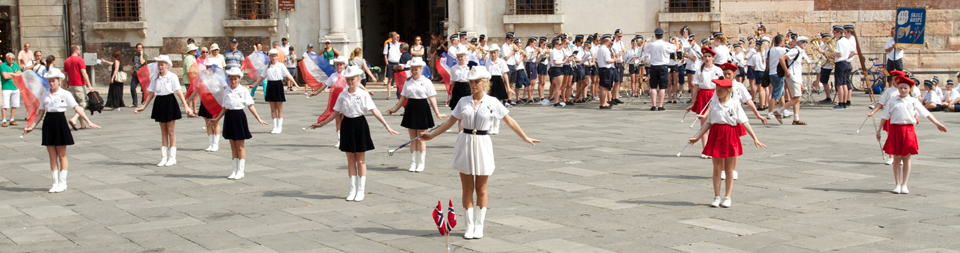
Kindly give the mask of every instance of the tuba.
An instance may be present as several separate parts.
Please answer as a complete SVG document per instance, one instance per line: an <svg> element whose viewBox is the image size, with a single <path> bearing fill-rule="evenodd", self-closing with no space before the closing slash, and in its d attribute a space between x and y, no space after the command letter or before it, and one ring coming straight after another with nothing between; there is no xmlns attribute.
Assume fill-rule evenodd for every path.
<svg viewBox="0 0 960 253"><path fill-rule="evenodd" d="M825 50L826 54L828 57L825 57L828 64L833 65L835 64L835 58L833 57L829 57L830 55L831 56L835 53L839 52L837 48L836 41L835 39L831 39L825 43Z"/></svg>

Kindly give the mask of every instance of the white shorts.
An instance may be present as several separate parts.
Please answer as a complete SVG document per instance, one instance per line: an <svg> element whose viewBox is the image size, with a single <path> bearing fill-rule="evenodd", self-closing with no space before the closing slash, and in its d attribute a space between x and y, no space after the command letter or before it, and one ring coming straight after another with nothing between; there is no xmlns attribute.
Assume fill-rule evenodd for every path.
<svg viewBox="0 0 960 253"><path fill-rule="evenodd" d="M2 90L2 109L19 108L20 106L20 90Z"/></svg>

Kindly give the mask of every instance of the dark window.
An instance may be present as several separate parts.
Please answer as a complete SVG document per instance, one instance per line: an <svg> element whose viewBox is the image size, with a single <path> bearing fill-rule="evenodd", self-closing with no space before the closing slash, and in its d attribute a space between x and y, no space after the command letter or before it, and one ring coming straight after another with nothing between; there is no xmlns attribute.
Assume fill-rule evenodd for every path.
<svg viewBox="0 0 960 253"><path fill-rule="evenodd" d="M554 0L514 0L512 5L508 7L517 15L551 15L556 13L557 6Z"/></svg>
<svg viewBox="0 0 960 253"><path fill-rule="evenodd" d="M710 12L710 8L711 0L669 0L669 12L672 13L697 12Z"/></svg>
<svg viewBox="0 0 960 253"><path fill-rule="evenodd" d="M227 3L228 4L227 9L229 13L229 18L235 20L239 19L246 20L267 19L271 19L274 7L273 6L275 0L228 0Z"/></svg>
<svg viewBox="0 0 960 253"><path fill-rule="evenodd" d="M104 0L100 10L99 21L104 22L131 22L140 21L140 9L139 0Z"/></svg>

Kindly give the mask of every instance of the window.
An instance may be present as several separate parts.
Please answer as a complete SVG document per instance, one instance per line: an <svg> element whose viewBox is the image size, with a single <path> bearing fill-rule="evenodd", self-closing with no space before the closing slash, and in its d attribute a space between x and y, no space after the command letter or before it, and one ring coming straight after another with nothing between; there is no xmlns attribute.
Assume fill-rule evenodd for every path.
<svg viewBox="0 0 960 253"><path fill-rule="evenodd" d="M227 3L228 4L227 9L229 13L229 19L236 20L248 20L271 19L273 13L275 0L228 0Z"/></svg>
<svg viewBox="0 0 960 253"><path fill-rule="evenodd" d="M551 15L557 13L557 6L554 0L514 0L512 5L508 7L517 15Z"/></svg>
<svg viewBox="0 0 960 253"><path fill-rule="evenodd" d="M100 22L135 22L140 21L140 9L139 0L103 0L101 5L99 19Z"/></svg>
<svg viewBox="0 0 960 253"><path fill-rule="evenodd" d="M669 0L668 2L669 12L672 13L697 12L710 12L710 8L711 0Z"/></svg>

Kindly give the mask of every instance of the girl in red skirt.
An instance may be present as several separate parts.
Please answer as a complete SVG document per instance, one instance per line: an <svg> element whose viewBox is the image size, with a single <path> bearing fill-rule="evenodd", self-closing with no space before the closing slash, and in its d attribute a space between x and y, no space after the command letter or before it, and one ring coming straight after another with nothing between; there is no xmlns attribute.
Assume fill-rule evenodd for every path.
<svg viewBox="0 0 960 253"><path fill-rule="evenodd" d="M707 47L702 47L701 50L702 56L704 60L702 66L694 76L692 83L697 84L691 92L692 94L696 94L691 102L691 105L686 108L686 112L692 111L698 115L703 114L705 108L714 95L716 86L712 81L712 80L720 78L723 76L722 70L714 64L715 52L711 49ZM706 155L701 155L701 158L706 159L711 158ZM707 146L704 139L701 143L703 147ZM701 120L701 126L706 122Z"/></svg>
<svg viewBox="0 0 960 253"><path fill-rule="evenodd" d="M896 186L893 192L899 194L905 194L909 193L907 185L911 168L910 156L918 153L919 148L914 127L918 122L917 116L927 118L942 132L947 132L947 128L942 124L915 98L909 95L916 82L901 74L895 76L899 96L891 99L884 104L884 111L881 118L881 125L888 124L888 137L883 147L884 151L893 157L893 169ZM881 130L877 130L876 138L881 139Z"/></svg>
<svg viewBox="0 0 960 253"><path fill-rule="evenodd" d="M726 180L725 187L725 197L721 199L720 194L721 173L731 174L735 168L738 157L743 153L740 139L745 133L751 136L756 147L765 148L766 146L760 142L750 126L745 113L740 105L741 101L735 99L731 99L732 85L731 79L716 79L711 81L717 85L716 98L710 100L705 124L694 138L689 138L689 143L693 144L700 140L709 129L708 140L702 154L712 157L713 163L713 174L712 179L714 188L715 198L710 206L716 207L720 206L731 207L731 194L734 180Z"/></svg>

